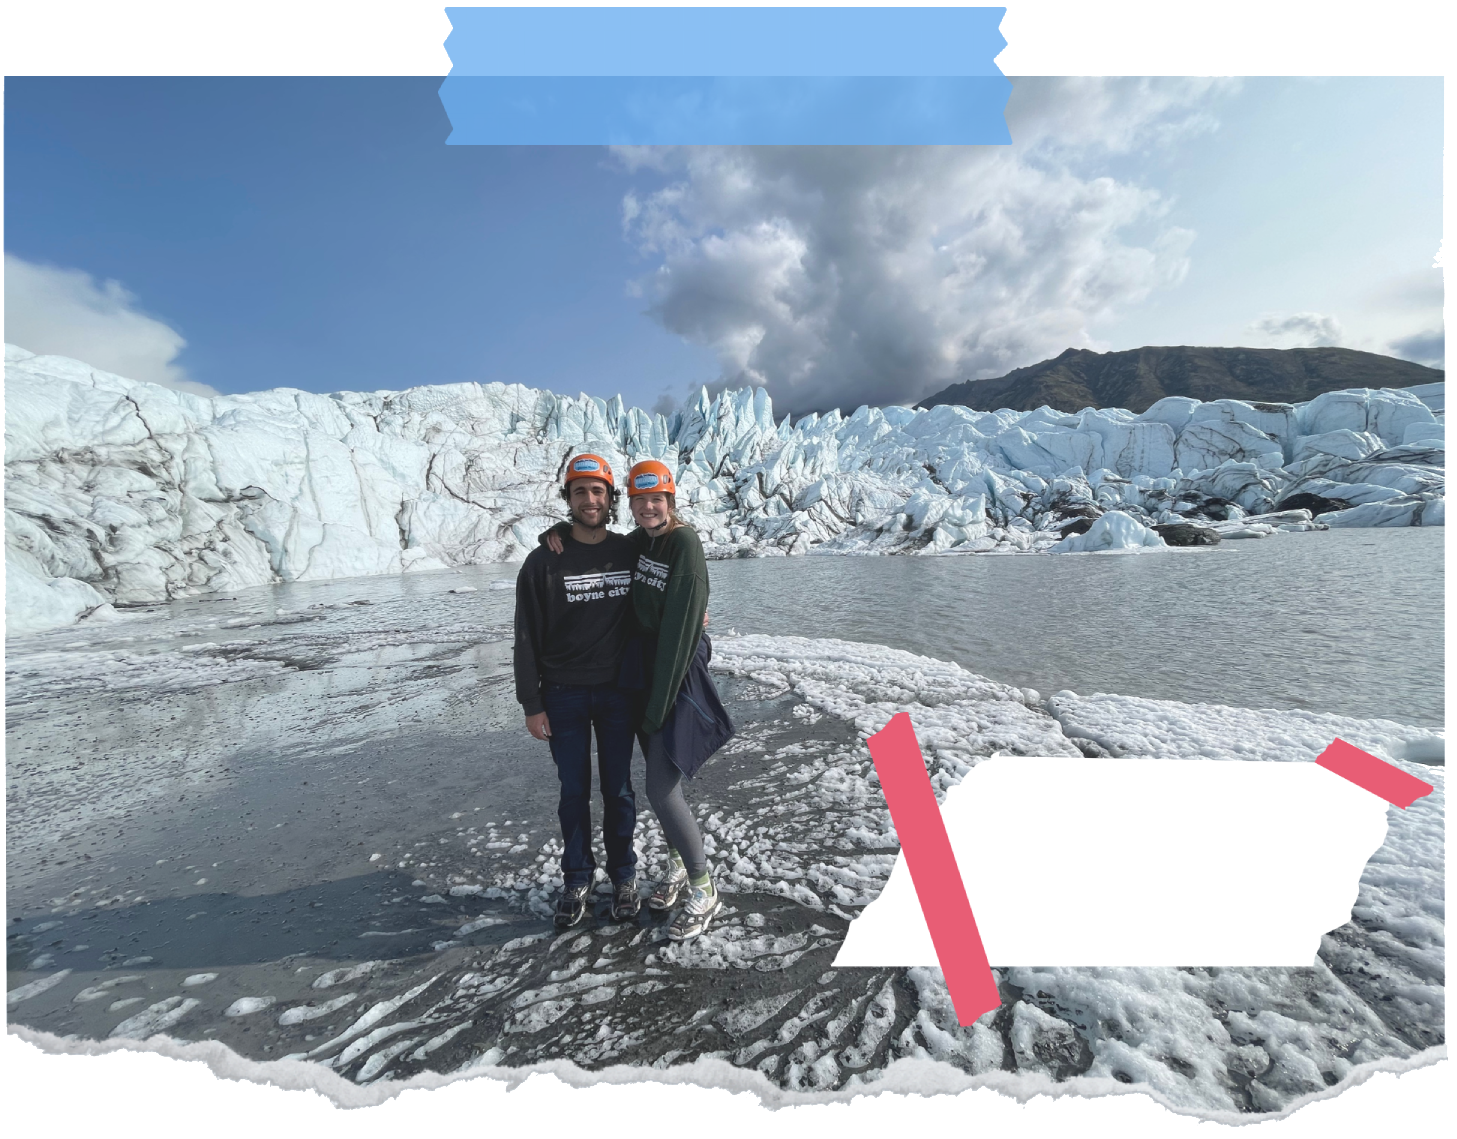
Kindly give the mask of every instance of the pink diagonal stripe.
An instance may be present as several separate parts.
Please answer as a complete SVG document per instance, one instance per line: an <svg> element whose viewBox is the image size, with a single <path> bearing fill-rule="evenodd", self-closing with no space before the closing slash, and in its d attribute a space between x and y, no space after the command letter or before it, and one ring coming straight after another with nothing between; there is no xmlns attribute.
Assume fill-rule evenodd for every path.
<svg viewBox="0 0 1457 1139"><path fill-rule="evenodd" d="M1434 790L1433 786L1381 759L1337 738L1317 758L1316 763L1372 793L1403 809Z"/></svg>
<svg viewBox="0 0 1457 1139"><path fill-rule="evenodd" d="M954 855L908 714L903 712L894 716L883 730L869 737L868 743L880 782L960 1024L967 1027L983 1014L1000 1006L1001 999L977 928Z"/></svg>

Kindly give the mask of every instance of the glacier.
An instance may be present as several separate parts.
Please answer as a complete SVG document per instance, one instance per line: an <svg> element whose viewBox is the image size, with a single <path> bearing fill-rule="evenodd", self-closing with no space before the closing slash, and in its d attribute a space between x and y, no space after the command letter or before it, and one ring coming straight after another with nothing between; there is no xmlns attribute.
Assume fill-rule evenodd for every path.
<svg viewBox="0 0 1457 1139"><path fill-rule="evenodd" d="M567 457L581 448L601 453L620 471L642 456L661 459L676 470L681 510L714 558L828 553L934 555L1157 548L1153 526L1192 521L1233 538L1331 526L1441 525L1444 521L1444 385L1413 391L1357 389L1331 392L1297 405L1167 397L1139 415L1117 409L979 412L959 406L870 408L777 420L763 388L707 393L669 417L623 406L621 398L567 397L518 385L463 383L324 395L289 389L207 398L117 376L66 357L37 355L6 345L6 631L21 634L116 615L116 609L270 583L412 572L521 558L562 511L554 486ZM1106 517L1096 533L1058 545Z"/></svg>

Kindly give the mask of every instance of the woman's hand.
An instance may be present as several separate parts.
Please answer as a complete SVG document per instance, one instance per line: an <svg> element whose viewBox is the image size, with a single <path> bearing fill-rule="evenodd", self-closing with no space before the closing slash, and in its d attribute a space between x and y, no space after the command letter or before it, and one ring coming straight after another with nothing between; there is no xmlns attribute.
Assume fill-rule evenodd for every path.
<svg viewBox="0 0 1457 1139"><path fill-rule="evenodd" d="M549 531L545 540L547 547L555 554L562 554L564 546L559 533L554 528Z"/></svg>

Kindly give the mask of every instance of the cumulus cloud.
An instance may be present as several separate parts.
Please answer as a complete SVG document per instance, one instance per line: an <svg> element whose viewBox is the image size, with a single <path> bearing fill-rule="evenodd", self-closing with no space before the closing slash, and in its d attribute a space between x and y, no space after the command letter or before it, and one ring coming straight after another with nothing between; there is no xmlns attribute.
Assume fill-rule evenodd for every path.
<svg viewBox="0 0 1457 1139"><path fill-rule="evenodd" d="M1167 223L1168 202L1146 186L1108 175L1109 158L1157 147L1213 126L1208 105L1228 83L1214 80L1018 80L1008 110L1012 147L910 147L624 148L616 153L621 164L658 182L658 188L624 197L623 233L655 267L640 283L653 315L666 329L715 350L722 364L721 385L765 384L781 411L912 402L954 381L996 375L1076 347L1098 347L1093 327L1185 276L1192 233Z"/></svg>
<svg viewBox="0 0 1457 1139"><path fill-rule="evenodd" d="M1312 312L1304 312L1285 316L1267 315L1253 322L1250 326L1251 330L1263 337L1275 347L1286 348L1339 346L1343 340L1343 331L1339 322L1334 317Z"/></svg>
<svg viewBox="0 0 1457 1139"><path fill-rule="evenodd" d="M1444 330L1439 328L1434 330L1422 332L1392 341L1389 345L1389 350L1393 355L1434 368L1441 369L1445 368L1445 343Z"/></svg>
<svg viewBox="0 0 1457 1139"><path fill-rule="evenodd" d="M33 263L7 252L4 258L5 282L5 340L38 354L65 355L119 375L201 395L218 395L214 389L190 379L184 369L173 361L187 342L174 328L138 309L138 298L116 280L98 281L85 271Z"/></svg>

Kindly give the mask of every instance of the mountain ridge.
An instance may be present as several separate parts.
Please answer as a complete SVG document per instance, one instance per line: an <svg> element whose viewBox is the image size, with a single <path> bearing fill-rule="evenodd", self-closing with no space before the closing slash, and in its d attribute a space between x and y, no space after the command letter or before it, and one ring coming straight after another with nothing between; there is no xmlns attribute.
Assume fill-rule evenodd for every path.
<svg viewBox="0 0 1457 1139"><path fill-rule="evenodd" d="M1232 398L1251 403L1300 403L1328 391L1352 388L1401 388L1444 381L1445 371L1388 356L1343 348L1268 349L1235 347L1149 346L1104 354L1070 347L1058 356L993 378L967 381L949 386L915 404L923 409L949 403L983 411L1006 410L1030 411L1044 405L1068 413L1087 408L1123 408L1138 414L1167 396L1186 396L1206 402Z"/></svg>

